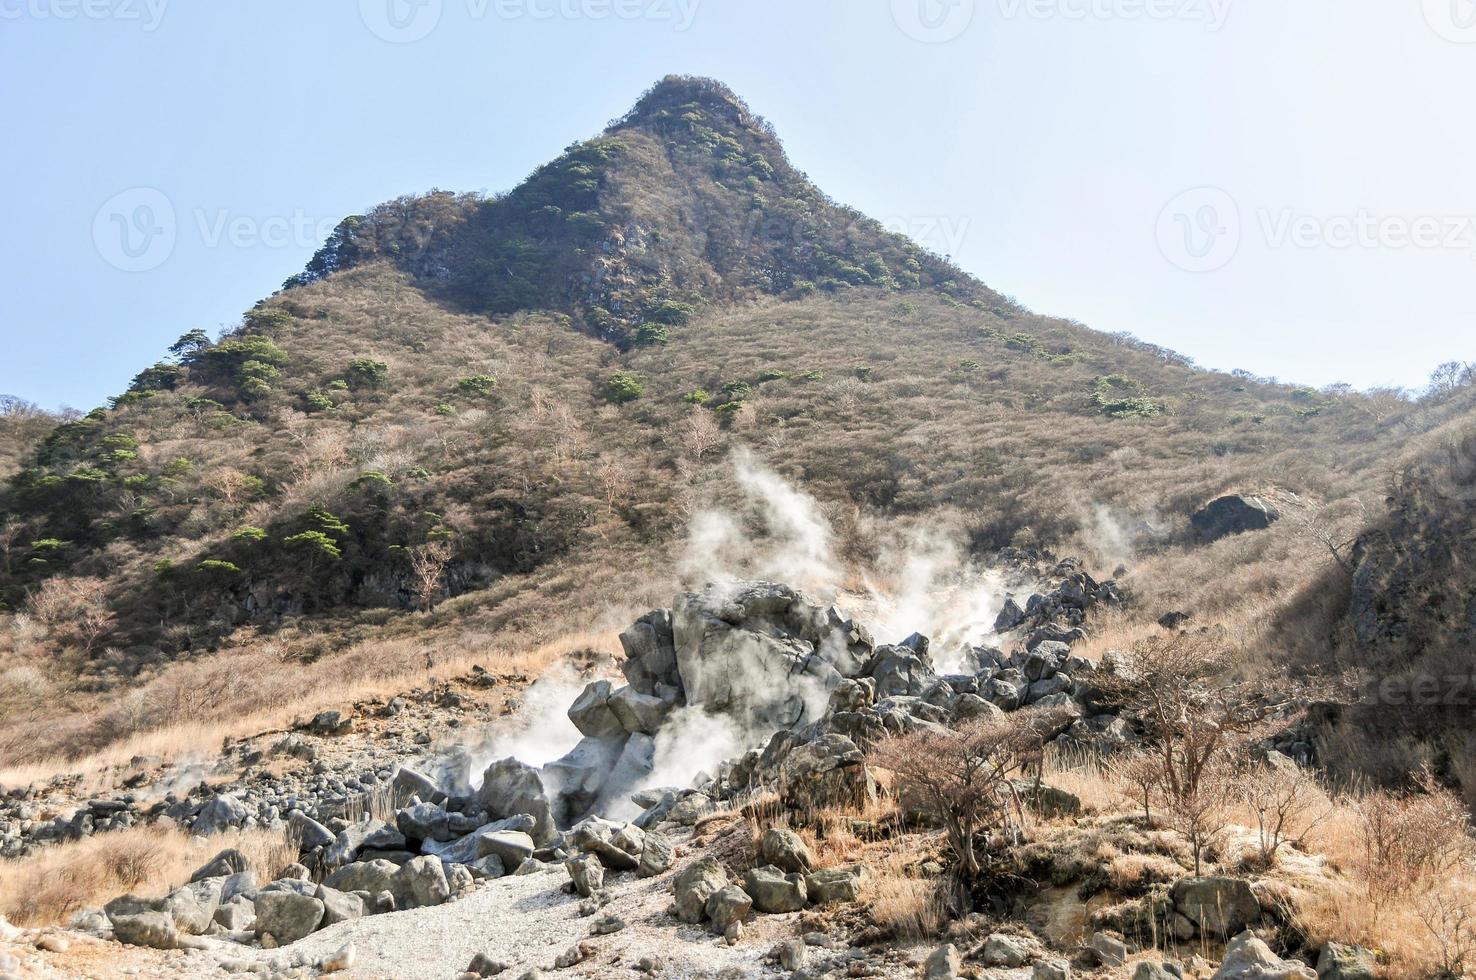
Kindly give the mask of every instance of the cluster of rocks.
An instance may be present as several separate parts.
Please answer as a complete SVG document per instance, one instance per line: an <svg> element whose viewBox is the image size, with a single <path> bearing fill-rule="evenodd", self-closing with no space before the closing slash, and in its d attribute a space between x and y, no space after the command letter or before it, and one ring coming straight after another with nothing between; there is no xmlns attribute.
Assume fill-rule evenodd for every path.
<svg viewBox="0 0 1476 980"><path fill-rule="evenodd" d="M34 797L34 791L30 787L12 790L0 803L0 860L22 857L47 844L78 840L93 834L132 827L140 817L135 799L130 796L113 799L95 799L62 813L45 816L50 807Z"/></svg>
<svg viewBox="0 0 1476 980"><path fill-rule="evenodd" d="M711 930L735 944L743 935L742 919L751 911L778 914L801 911L812 905L856 900L866 873L861 866L814 871L812 855L801 838L790 830L773 826L764 832L760 845L761 864L746 871L741 880L731 881L724 867L713 857L704 857L684 868L674 879L674 912L681 921L696 924L707 921Z"/></svg>

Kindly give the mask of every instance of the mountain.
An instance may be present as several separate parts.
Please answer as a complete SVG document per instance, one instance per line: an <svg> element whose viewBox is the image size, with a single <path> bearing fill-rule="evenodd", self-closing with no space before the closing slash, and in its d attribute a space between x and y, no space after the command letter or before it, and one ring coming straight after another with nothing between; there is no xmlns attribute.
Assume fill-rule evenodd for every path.
<svg viewBox="0 0 1476 980"><path fill-rule="evenodd" d="M1380 494L1406 442L1459 420L1469 406L1454 396L1420 402L1203 370L1171 350L1030 312L950 264L828 198L789 163L774 132L728 89L707 79L663 79L625 116L496 198L432 191L345 220L306 268L218 340L194 329L107 406L50 428L5 484L0 600L31 623L0 654L0 701L8 715L0 746L9 761L98 748L134 733L299 698L318 672L419 670L438 651L512 651L591 627L591 610L638 611L671 592L692 515L742 497L727 451L741 446L820 503L840 560L859 577L896 559L888 540L930 530L981 558L1010 545L1093 555L1105 577L1122 565L1142 623L1174 609L1228 621L1285 608L1327 562L1318 545L1288 528L1201 545L1188 515L1220 494L1275 489L1342 522L1354 498Z"/></svg>

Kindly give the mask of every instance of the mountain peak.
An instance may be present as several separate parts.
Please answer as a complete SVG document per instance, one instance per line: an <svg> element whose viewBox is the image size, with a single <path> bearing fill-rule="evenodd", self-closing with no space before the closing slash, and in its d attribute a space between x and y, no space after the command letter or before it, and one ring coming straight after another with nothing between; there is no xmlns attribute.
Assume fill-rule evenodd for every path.
<svg viewBox="0 0 1476 980"><path fill-rule="evenodd" d="M695 107L748 124L754 119L748 105L731 88L717 80L705 76L667 75L645 92L630 111L610 127L615 129L646 125L663 113L686 107Z"/></svg>
<svg viewBox="0 0 1476 980"><path fill-rule="evenodd" d="M440 194L392 202L363 217L347 219L292 287L371 260L388 260L411 274L425 291L461 310L498 316L528 310L558 311L624 347L635 340L656 311L675 305L697 308L751 297L866 287L888 290L937 289L994 308L1005 301L946 262L861 214L832 201L790 164L777 134L729 88L710 78L669 75L645 92L630 111L593 139L575 144L505 195L492 199Z"/></svg>

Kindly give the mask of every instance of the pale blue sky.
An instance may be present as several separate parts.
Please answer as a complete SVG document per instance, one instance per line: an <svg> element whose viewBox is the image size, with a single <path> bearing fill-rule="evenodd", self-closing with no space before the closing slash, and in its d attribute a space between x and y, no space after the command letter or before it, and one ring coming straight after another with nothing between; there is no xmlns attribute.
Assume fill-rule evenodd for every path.
<svg viewBox="0 0 1476 980"><path fill-rule="evenodd" d="M1301 382L1418 385L1440 360L1476 360L1476 137L1469 101L1476 84L1476 7L1471 0L416 0L143 0L0 0L0 74L5 94L0 389L51 407L99 405L188 328L226 326L303 265L332 223L390 197L431 188L504 191L574 140L592 135L666 72L708 74L725 81L775 124L796 163L833 196L915 236L1029 307L1174 347L1210 367L1247 369Z"/></svg>

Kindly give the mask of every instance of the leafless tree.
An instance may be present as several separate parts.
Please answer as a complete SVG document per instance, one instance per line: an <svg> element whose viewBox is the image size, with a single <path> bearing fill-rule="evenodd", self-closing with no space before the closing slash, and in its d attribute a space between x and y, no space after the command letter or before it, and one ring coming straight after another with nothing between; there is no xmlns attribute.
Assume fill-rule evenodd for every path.
<svg viewBox="0 0 1476 980"><path fill-rule="evenodd" d="M628 496L633 485L633 480L630 474L628 465L622 460L612 457L604 457L596 472L607 501L607 513L613 513L615 504Z"/></svg>
<svg viewBox="0 0 1476 980"><path fill-rule="evenodd" d="M1469 815L1460 798L1446 789L1427 770L1418 775L1418 790L1406 793L1372 792L1356 802L1360 821L1361 871L1370 899L1379 905L1427 882L1441 880L1473 856L1473 844L1469 834Z"/></svg>
<svg viewBox="0 0 1476 980"><path fill-rule="evenodd" d="M694 462L700 464L704 456L717 448L722 442L722 431L710 412L703 410L694 410L684 419L679 428L680 445L687 456Z"/></svg>
<svg viewBox="0 0 1476 980"><path fill-rule="evenodd" d="M99 640L115 626L117 617L107 605L107 584L102 578L86 577L67 578L57 577L46 580L28 598L32 614L50 630L66 633L90 655Z"/></svg>
<svg viewBox="0 0 1476 980"><path fill-rule="evenodd" d="M1191 789L1167 797L1165 807L1169 823L1189 843L1193 856L1195 876L1201 875L1204 856L1219 844L1230 822L1230 806L1237 783L1237 772L1225 758L1213 758L1199 774Z"/></svg>
<svg viewBox="0 0 1476 980"><path fill-rule="evenodd" d="M1210 765L1220 759L1237 737L1251 730L1268 711L1258 687L1236 681L1229 676L1232 664L1229 653L1201 634L1183 633L1152 638L1139 645L1097 682L1122 710L1141 719L1154 743L1163 794L1171 800L1192 796Z"/></svg>
<svg viewBox="0 0 1476 980"><path fill-rule="evenodd" d="M1416 900L1416 913L1433 940L1441 958L1441 978L1459 978L1467 975L1467 961L1476 958L1476 912L1470 895L1449 885L1432 890Z"/></svg>
<svg viewBox="0 0 1476 980"><path fill-rule="evenodd" d="M1369 523L1366 505L1361 499L1355 498L1327 503L1321 503L1306 497L1286 492L1276 492L1271 495L1291 528L1300 536L1317 543L1327 551L1341 570L1350 576L1353 572L1351 550L1358 537Z"/></svg>
<svg viewBox="0 0 1476 980"><path fill-rule="evenodd" d="M442 538L414 547L409 553L417 605L423 611L428 612L433 608L435 596L441 585L445 570L453 553L451 545Z"/></svg>
<svg viewBox="0 0 1476 980"><path fill-rule="evenodd" d="M1112 771L1121 781L1133 787L1143 807L1145 823L1152 823L1152 800L1162 781L1162 763L1155 755L1147 753L1136 753L1123 757L1112 764Z"/></svg>
<svg viewBox="0 0 1476 980"><path fill-rule="evenodd" d="M1258 858L1263 866L1269 867L1283 844L1298 844L1331 813L1333 807L1309 771L1293 765L1282 766L1258 765L1245 769L1237 778L1239 798L1255 815L1258 838Z"/></svg>
<svg viewBox="0 0 1476 980"><path fill-rule="evenodd" d="M962 874L971 879L981 872L975 836L991 828L1016 832L1024 812L1010 779L1024 771L1033 739L1025 713L1016 713L1001 719L980 719L953 731L919 730L880 742L872 749L871 762L895 775L900 796L938 821L943 827Z"/></svg>

